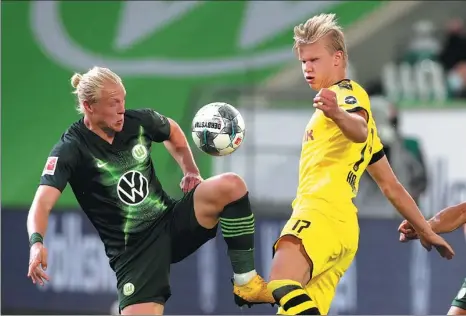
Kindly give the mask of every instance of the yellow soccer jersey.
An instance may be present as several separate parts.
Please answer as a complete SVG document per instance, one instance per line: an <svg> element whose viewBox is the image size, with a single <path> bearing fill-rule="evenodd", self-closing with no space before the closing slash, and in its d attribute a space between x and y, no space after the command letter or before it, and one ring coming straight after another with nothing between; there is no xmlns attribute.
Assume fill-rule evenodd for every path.
<svg viewBox="0 0 466 316"><path fill-rule="evenodd" d="M321 202L329 203L335 206L335 210L339 209L356 213L356 208L352 202L357 193L360 178L370 162L374 162L383 157L383 146L378 136L376 126L371 113L369 97L365 91L360 85L353 81L345 79L329 88L337 93L338 104L348 112L354 112L362 110L368 111L368 137L365 143L355 143L346 138L337 125L330 119L325 116L322 111L317 109L307 125L303 138L299 169L299 181L296 198L293 202L293 209L297 211L316 207Z"/></svg>

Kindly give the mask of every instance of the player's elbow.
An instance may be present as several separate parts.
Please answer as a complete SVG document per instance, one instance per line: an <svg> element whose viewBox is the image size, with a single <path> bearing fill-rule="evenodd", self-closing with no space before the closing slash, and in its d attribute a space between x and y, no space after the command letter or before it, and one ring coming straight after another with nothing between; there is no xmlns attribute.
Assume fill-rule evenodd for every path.
<svg viewBox="0 0 466 316"><path fill-rule="evenodd" d="M368 135L368 131L367 124L364 123L366 122L363 122L364 124L361 123L357 128L353 129L352 133L349 136L350 140L354 142L355 143L362 143L366 142Z"/></svg>
<svg viewBox="0 0 466 316"><path fill-rule="evenodd" d="M363 124L360 128L358 133L355 136L354 142L357 143L362 143L366 142L368 135L368 131L367 124Z"/></svg>
<svg viewBox="0 0 466 316"><path fill-rule="evenodd" d="M395 200L400 194L401 191L405 191L401 183L397 180L392 180L394 181L387 182L380 185L380 188L385 197L391 201Z"/></svg>
<svg viewBox="0 0 466 316"><path fill-rule="evenodd" d="M359 115L354 114L350 114L351 120L351 126L348 131L351 134L349 138L354 142L357 143L362 143L366 142L368 135L368 127L367 122L365 118Z"/></svg>

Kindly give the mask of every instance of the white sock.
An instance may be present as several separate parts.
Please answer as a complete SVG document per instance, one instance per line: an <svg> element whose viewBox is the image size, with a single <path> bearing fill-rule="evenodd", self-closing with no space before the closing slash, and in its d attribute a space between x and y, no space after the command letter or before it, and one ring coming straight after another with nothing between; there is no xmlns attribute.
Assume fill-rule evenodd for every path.
<svg viewBox="0 0 466 316"><path fill-rule="evenodd" d="M236 274L235 273L233 277L234 279L234 283L239 286L247 284L251 279L257 275L257 274L256 270L253 270L246 273Z"/></svg>

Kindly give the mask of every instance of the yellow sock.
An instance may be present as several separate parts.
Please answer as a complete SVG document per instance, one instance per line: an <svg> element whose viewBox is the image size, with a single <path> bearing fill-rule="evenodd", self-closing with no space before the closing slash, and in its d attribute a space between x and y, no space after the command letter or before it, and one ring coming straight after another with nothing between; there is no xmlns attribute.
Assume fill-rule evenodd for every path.
<svg viewBox="0 0 466 316"><path fill-rule="evenodd" d="M315 303L302 287L300 283L292 280L275 280L268 283L268 289L272 294L277 304L280 305L285 313L282 315L321 315Z"/></svg>

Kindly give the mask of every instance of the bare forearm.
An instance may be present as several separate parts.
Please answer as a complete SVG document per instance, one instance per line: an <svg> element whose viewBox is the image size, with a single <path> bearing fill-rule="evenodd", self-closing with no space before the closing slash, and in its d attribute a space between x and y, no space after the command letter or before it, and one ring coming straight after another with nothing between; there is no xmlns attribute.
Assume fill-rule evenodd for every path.
<svg viewBox="0 0 466 316"><path fill-rule="evenodd" d="M189 173L199 173L199 170L194 160L194 158L185 135L179 126L175 122L170 137L170 139L164 143L167 149L178 164L182 170L184 174Z"/></svg>
<svg viewBox="0 0 466 316"><path fill-rule="evenodd" d="M189 173L199 173L199 170L195 162L191 151L189 147L190 146L186 147L180 147L176 148L174 152L171 153L174 158L175 159L182 170L184 174Z"/></svg>
<svg viewBox="0 0 466 316"><path fill-rule="evenodd" d="M48 219L50 211L47 206L43 205L40 201L34 201L29 212L27 220L27 228L29 237L34 233L39 233L44 238L47 231Z"/></svg>
<svg viewBox="0 0 466 316"><path fill-rule="evenodd" d="M341 109L332 119L337 125L345 136L350 140L356 143L362 143L366 141L368 134L367 123L361 116L352 115L345 110Z"/></svg>
<svg viewBox="0 0 466 316"><path fill-rule="evenodd" d="M430 226L435 233L447 233L455 230L462 225L466 223L466 203L462 203L457 205L446 208L438 213L433 217L429 221Z"/></svg>
<svg viewBox="0 0 466 316"><path fill-rule="evenodd" d="M419 233L430 231L431 229L417 206L415 202L409 194L402 185L398 183L398 184L394 186L388 190L384 191L385 195L401 215L410 222L415 230Z"/></svg>
<svg viewBox="0 0 466 316"><path fill-rule="evenodd" d="M27 220L27 228L29 237L34 233L40 233L44 238L47 229L48 219L50 212L54 206L62 192L53 187L45 185L41 185L36 192L35 196L30 209Z"/></svg>

